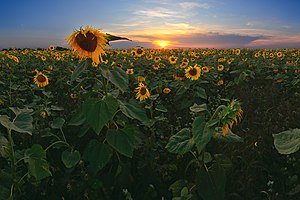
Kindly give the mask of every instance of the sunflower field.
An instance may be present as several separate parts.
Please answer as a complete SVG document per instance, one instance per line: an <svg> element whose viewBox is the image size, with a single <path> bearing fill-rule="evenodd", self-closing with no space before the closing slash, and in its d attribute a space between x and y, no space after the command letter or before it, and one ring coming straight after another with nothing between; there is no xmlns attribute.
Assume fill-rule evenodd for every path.
<svg viewBox="0 0 300 200"><path fill-rule="evenodd" d="M254 200L258 199L275 200L293 200L300 196L300 150L300 78L300 49L146 49L139 47L132 49L109 49L109 41L123 39L115 36L102 34L98 30L88 28L73 33L68 39L72 50L62 50L52 45L47 49L19 49L1 50L0 58L0 199L20 199L24 200L57 199L158 200Z"/></svg>

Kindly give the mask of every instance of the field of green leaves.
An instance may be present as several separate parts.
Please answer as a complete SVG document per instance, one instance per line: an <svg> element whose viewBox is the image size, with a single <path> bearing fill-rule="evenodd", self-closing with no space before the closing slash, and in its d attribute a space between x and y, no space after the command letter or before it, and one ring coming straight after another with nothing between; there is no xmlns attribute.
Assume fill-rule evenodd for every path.
<svg viewBox="0 0 300 200"><path fill-rule="evenodd" d="M75 51L67 50L57 50L53 45L48 49L40 50L22 49L1 50L0 56L0 199L20 199L24 200L59 199L155 200L219 200L223 199L238 200L293 200L300 196L300 161L299 157L300 139L300 78L300 49L146 49L142 48L114 50L106 48L98 63L89 58L78 58ZM92 51L91 47L81 47L87 51Z"/></svg>

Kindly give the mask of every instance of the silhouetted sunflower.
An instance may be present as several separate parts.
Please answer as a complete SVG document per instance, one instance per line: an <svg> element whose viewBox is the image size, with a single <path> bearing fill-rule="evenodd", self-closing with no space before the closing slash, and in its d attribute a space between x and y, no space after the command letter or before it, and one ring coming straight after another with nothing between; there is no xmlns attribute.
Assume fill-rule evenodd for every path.
<svg viewBox="0 0 300 200"><path fill-rule="evenodd" d="M85 29L80 28L80 30L73 33L68 37L66 39L71 47L77 54L80 58L92 58L92 59L95 64L100 64L98 63L103 62L102 57L105 53L104 48L109 48L105 34L100 32L100 29L94 29L87 26L86 25Z"/></svg>

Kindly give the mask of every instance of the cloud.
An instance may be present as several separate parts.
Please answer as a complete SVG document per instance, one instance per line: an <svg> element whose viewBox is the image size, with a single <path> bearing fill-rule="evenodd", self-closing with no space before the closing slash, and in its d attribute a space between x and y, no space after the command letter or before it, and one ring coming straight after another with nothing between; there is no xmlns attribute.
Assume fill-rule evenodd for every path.
<svg viewBox="0 0 300 200"><path fill-rule="evenodd" d="M239 47L240 48L249 47L249 45L256 41L265 39L265 36L258 36L260 35L255 36L234 34L226 34L218 32L195 32L180 34L144 34L141 32L137 32L126 35L129 38L133 40L133 42L128 42L124 41L123 43L117 43L113 44L113 47L118 48L131 48L137 46L142 46L146 48L150 48L155 47L154 42L157 40L166 40L171 42L169 48L235 48Z"/></svg>
<svg viewBox="0 0 300 200"><path fill-rule="evenodd" d="M211 7L208 3L204 3L188 2L183 2L178 4L180 5L180 6L187 9L198 8L209 9Z"/></svg>
<svg viewBox="0 0 300 200"><path fill-rule="evenodd" d="M178 16L177 12L164 8L160 7L153 9L138 10L134 12L133 13L133 14L141 16L150 17L158 17L162 18L171 17L181 18L182 17Z"/></svg>
<svg viewBox="0 0 300 200"><path fill-rule="evenodd" d="M254 48L263 48L261 47L268 48L300 48L300 35L293 35L291 36L272 36L260 38L250 42L247 46Z"/></svg>

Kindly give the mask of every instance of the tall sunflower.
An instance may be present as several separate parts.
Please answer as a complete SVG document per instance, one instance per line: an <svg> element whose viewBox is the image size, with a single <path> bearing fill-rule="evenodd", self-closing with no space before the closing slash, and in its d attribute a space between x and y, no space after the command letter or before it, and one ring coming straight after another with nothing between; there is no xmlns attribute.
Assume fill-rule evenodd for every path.
<svg viewBox="0 0 300 200"><path fill-rule="evenodd" d="M201 70L199 66L197 64L193 67L191 66L185 70L185 74L186 78L193 80L198 80L201 74Z"/></svg>
<svg viewBox="0 0 300 200"><path fill-rule="evenodd" d="M80 58L92 58L92 59L95 64L100 64L98 63L103 62L102 55L106 55L105 54L104 48L109 48L105 34L100 32L100 29L94 29L87 26L86 25L85 29L80 28L80 30L73 33L68 37L66 39L71 47L77 54Z"/></svg>
<svg viewBox="0 0 300 200"><path fill-rule="evenodd" d="M222 135L225 136L226 136L231 129L234 124L238 124L238 121L240 121L242 117L243 112L240 103L236 100L232 100L229 105L224 108L220 113L220 120L222 128Z"/></svg>
<svg viewBox="0 0 300 200"><path fill-rule="evenodd" d="M136 93L137 91L136 98L136 99L140 99L138 100L142 101L150 97L150 93L147 87L141 82L140 82L138 87L135 90Z"/></svg>
<svg viewBox="0 0 300 200"><path fill-rule="evenodd" d="M37 70L35 70L36 74L34 78L34 80L35 84L39 87L44 87L49 84L49 81L47 76L41 72L40 72Z"/></svg>

